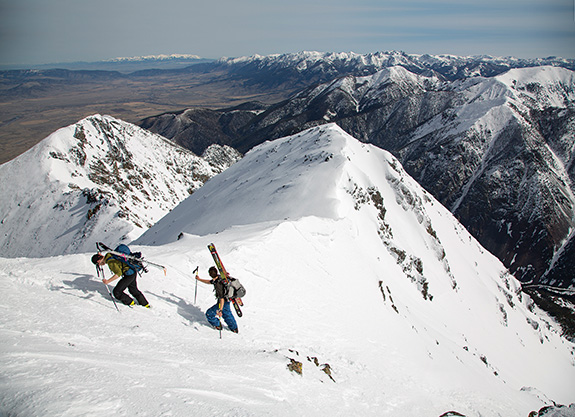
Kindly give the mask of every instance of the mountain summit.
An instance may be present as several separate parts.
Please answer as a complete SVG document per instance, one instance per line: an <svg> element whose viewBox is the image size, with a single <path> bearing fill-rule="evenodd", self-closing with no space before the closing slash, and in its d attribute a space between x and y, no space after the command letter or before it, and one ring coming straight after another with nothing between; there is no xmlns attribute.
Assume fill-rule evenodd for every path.
<svg viewBox="0 0 575 417"><path fill-rule="evenodd" d="M104 240L129 242L139 235L212 176L222 171L238 159L240 155L230 148L216 145L206 150L203 159L163 138L128 123L106 116L95 115L82 120L75 124L59 130L19 157L0 166L0 193L3 197L0 202L0 251L3 256L47 256L93 250L95 240Z"/></svg>

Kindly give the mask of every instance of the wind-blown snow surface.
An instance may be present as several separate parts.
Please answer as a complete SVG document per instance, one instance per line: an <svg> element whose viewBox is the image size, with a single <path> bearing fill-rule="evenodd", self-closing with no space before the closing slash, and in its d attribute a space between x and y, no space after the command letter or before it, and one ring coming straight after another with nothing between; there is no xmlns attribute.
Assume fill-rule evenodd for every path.
<svg viewBox="0 0 575 417"><path fill-rule="evenodd" d="M95 115L59 130L19 157L0 166L0 253L4 256L46 256L86 251L94 247L94 239L131 242L212 176L222 171L241 156L233 149L216 145L206 150L205 158L199 157L166 139L133 125L108 116ZM224 161L215 161L218 152Z"/></svg>
<svg viewBox="0 0 575 417"><path fill-rule="evenodd" d="M525 416L552 401L565 404L574 401L575 368L572 344L561 338L555 325L520 293L518 282L455 221L451 214L410 179L389 153L357 141L332 124L260 146L192 195L143 236L140 242L162 246L135 246L150 259L167 265L168 276L155 269L138 280L153 309L121 307L117 313L102 283L95 278L88 254L43 259L0 259L1 309L0 403L6 412L20 415L327 416L438 416L452 410L468 416ZM217 332L209 327L203 313L215 300L210 286L199 284L197 294L191 272L199 264L202 277L213 261L205 245L214 241L228 270L247 287L243 317L238 319L241 333ZM303 363L302 376L288 370L291 359ZM331 376L321 370L328 364Z"/></svg>

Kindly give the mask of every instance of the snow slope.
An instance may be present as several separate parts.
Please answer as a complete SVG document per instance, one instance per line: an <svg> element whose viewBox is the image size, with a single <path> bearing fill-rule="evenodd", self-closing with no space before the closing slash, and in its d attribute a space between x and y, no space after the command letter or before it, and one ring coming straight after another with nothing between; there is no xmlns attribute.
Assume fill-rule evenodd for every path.
<svg viewBox="0 0 575 417"><path fill-rule="evenodd" d="M0 259L0 283L3 294L0 319L0 405L8 415L77 416L115 415L186 416L439 416L452 410L467 416L525 416L553 402L566 404L574 401L575 365L572 345L560 336L559 329L520 292L519 283L454 220L451 214L418 186L389 153L351 138L335 125L325 125L291 137L261 145L223 173L215 177L142 236L139 243L157 246L135 246L151 260L167 265L168 276L154 269L138 280L153 309L121 307L117 313L103 284L95 278L89 253L41 259ZM204 278L212 261L206 245L214 241L228 270L247 287L243 318L238 319L241 333L217 332L209 327L203 313L215 301L210 286L199 284L197 291L190 272L198 265ZM287 369L292 361L302 362L302 376Z"/></svg>
<svg viewBox="0 0 575 417"><path fill-rule="evenodd" d="M94 248L94 239L122 240L128 242L134 239L205 182L210 177L222 171L241 157L233 149L216 145L206 151L206 158L201 158L158 135L152 134L136 126L108 116L95 115L59 130L19 157L0 166L0 252L4 256L44 256L80 252Z"/></svg>

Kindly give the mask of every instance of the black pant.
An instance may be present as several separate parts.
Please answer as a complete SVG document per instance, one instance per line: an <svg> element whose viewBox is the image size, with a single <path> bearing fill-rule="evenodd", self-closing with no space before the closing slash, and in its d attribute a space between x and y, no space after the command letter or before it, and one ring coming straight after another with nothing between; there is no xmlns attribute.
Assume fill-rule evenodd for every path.
<svg viewBox="0 0 575 417"><path fill-rule="evenodd" d="M148 304L148 302L142 293L137 287L137 283L136 281L137 275L138 274L134 273L130 275L124 275L120 280L114 289L113 293L116 299L120 300L123 304L128 305L133 301L131 297L124 293L125 289L127 288L130 294L135 297L139 304L144 306Z"/></svg>

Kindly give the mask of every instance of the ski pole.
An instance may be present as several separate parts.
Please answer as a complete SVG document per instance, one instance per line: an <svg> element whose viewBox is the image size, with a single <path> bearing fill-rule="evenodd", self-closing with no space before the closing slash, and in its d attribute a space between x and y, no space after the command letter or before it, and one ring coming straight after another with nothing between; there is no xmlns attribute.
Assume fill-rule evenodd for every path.
<svg viewBox="0 0 575 417"><path fill-rule="evenodd" d="M197 285L198 280L196 278L195 280L195 292L194 305L196 304L197 294ZM198 273L199 266L197 266L193 273L197 278L197 271Z"/></svg>
<svg viewBox="0 0 575 417"><path fill-rule="evenodd" d="M101 266L97 264L96 266L97 276L99 280L100 276L101 275L103 279L105 279L105 275L104 271L101 267ZM116 303L113 296L112 295L107 284L105 282L104 284L115 306L117 311L120 312Z"/></svg>
<svg viewBox="0 0 575 417"><path fill-rule="evenodd" d="M108 285L106 283L105 285L107 290L116 308L119 313L120 311L114 298L112 294L109 289Z"/></svg>
<svg viewBox="0 0 575 417"><path fill-rule="evenodd" d="M103 282L106 288L108 293L114 304L117 311L120 312L120 311L114 298L111 292L110 291L109 287L107 284ZM98 279L100 276L100 272L101 274L103 279L105 279L105 275L103 270L98 264L96 267L98 275Z"/></svg>

